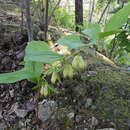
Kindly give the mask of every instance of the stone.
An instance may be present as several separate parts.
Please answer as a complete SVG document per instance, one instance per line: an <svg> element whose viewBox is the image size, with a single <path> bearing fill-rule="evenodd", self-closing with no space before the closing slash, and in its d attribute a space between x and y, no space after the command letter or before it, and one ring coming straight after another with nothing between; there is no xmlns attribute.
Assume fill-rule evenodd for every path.
<svg viewBox="0 0 130 130"><path fill-rule="evenodd" d="M128 119L127 124L128 127L130 127L130 119Z"/></svg>
<svg viewBox="0 0 130 130"><path fill-rule="evenodd" d="M43 103L45 104L39 103L39 110L38 115L40 120L43 122L49 119L49 118L53 119L54 118L54 114L55 114L57 109L57 105L56 102L51 100L52 101L47 101Z"/></svg>
<svg viewBox="0 0 130 130"><path fill-rule="evenodd" d="M82 120L82 116L80 115L76 115L76 122L78 123Z"/></svg>
<svg viewBox="0 0 130 130"><path fill-rule="evenodd" d="M0 125L0 130L4 130L8 128L7 127L5 123L6 122L2 122L1 120Z"/></svg>
<svg viewBox="0 0 130 130"><path fill-rule="evenodd" d="M17 102L13 104L11 108L8 112L9 115L15 112L15 113L17 116L18 117L23 118L27 115L28 111L29 110L19 109L18 110L19 104L18 106L18 102Z"/></svg>
<svg viewBox="0 0 130 130"><path fill-rule="evenodd" d="M85 108L87 108L92 105L92 99L90 98L88 98L85 104Z"/></svg>
<svg viewBox="0 0 130 130"><path fill-rule="evenodd" d="M70 112L72 113L68 113L67 116L70 120L71 119L74 118L74 114L75 116L74 112Z"/></svg>
<svg viewBox="0 0 130 130"><path fill-rule="evenodd" d="M16 109L15 112L17 116L18 117L23 118L27 115L28 111L29 110L20 109Z"/></svg>

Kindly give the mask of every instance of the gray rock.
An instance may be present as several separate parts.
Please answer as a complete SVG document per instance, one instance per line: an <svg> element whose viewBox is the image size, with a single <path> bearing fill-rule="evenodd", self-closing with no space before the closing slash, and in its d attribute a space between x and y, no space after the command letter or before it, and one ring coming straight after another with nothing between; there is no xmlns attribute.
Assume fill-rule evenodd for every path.
<svg viewBox="0 0 130 130"><path fill-rule="evenodd" d="M85 108L87 108L92 105L92 99L90 98L88 98L85 104Z"/></svg>
<svg viewBox="0 0 130 130"><path fill-rule="evenodd" d="M7 127L5 123L6 122L0 122L0 130L4 130L8 128Z"/></svg>
<svg viewBox="0 0 130 130"><path fill-rule="evenodd" d="M18 117L23 118L27 115L28 111L29 110L20 109L16 109L15 112L17 116Z"/></svg>
<svg viewBox="0 0 130 130"><path fill-rule="evenodd" d="M128 119L127 124L128 127L130 127L130 119Z"/></svg>
<svg viewBox="0 0 130 130"><path fill-rule="evenodd" d="M13 104L11 108L8 112L8 116L9 115L15 112L15 113L17 116L18 117L23 118L27 115L28 111L29 110L19 109L18 108L19 106L17 102Z"/></svg>
<svg viewBox="0 0 130 130"><path fill-rule="evenodd" d="M71 119L74 118L74 114L75 116L74 112L70 112L72 113L68 113L67 116L70 120Z"/></svg>
<svg viewBox="0 0 130 130"><path fill-rule="evenodd" d="M38 115L40 120L44 122L45 121L49 119L49 118L54 119L54 115L55 115L57 109L57 105L55 101L47 101L45 102L44 103L44 104L39 103L39 110Z"/></svg>
<svg viewBox="0 0 130 130"><path fill-rule="evenodd" d="M76 122L78 123L82 120L82 116L81 115L77 115L76 118Z"/></svg>

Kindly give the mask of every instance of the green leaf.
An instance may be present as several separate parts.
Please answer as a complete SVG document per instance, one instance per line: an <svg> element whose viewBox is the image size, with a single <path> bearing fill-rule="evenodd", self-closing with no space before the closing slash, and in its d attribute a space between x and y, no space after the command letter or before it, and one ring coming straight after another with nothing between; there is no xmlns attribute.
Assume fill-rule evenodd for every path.
<svg viewBox="0 0 130 130"><path fill-rule="evenodd" d="M26 73L28 72L24 69L14 72L8 73L0 74L0 83L15 83L15 82L30 78L32 77L33 73Z"/></svg>
<svg viewBox="0 0 130 130"><path fill-rule="evenodd" d="M32 61L36 62L51 63L55 61L59 60L63 57L62 56L58 54L51 51L48 45L44 42L38 41L38 42L36 41L32 41L34 42L31 42L27 45L26 50L26 54L24 58L24 61L29 62L29 61L33 62Z"/></svg>
<svg viewBox="0 0 130 130"><path fill-rule="evenodd" d="M36 73L37 76L40 76L43 70L43 63L39 62L27 62L26 61L25 66L26 71L30 73L31 72Z"/></svg>
<svg viewBox="0 0 130 130"><path fill-rule="evenodd" d="M28 73L33 73L32 77L28 78L28 80L32 82L37 83L38 79L39 79L41 74L43 71L43 63L39 62L26 62L25 64L25 68Z"/></svg>
<svg viewBox="0 0 130 130"><path fill-rule="evenodd" d="M124 49L128 52L130 52L130 44L127 44L126 48Z"/></svg>
<svg viewBox="0 0 130 130"><path fill-rule="evenodd" d="M62 56L56 53L49 51L36 51L32 52L27 52L26 57L25 55L24 61L28 62L29 61L41 62L50 64L51 63L55 61L59 60L63 57Z"/></svg>
<svg viewBox="0 0 130 130"><path fill-rule="evenodd" d="M90 40L93 41L97 41L99 38L99 34L101 31L100 26L97 24L93 24L89 25L89 26L86 30L82 31L85 35L89 36Z"/></svg>
<svg viewBox="0 0 130 130"><path fill-rule="evenodd" d="M119 33L123 30L111 30L113 31L104 32L100 32L99 35L99 39L103 38L107 36L108 36Z"/></svg>
<svg viewBox="0 0 130 130"><path fill-rule="evenodd" d="M70 36L65 36L65 37L58 40L57 42L60 44L68 47L68 50L70 50L83 46L87 45L83 43L82 43L80 39L80 36L76 35L68 35Z"/></svg>
<svg viewBox="0 0 130 130"><path fill-rule="evenodd" d="M128 4L128 5L119 10L116 14L112 16L112 17L106 25L105 24L104 32L109 32L110 31L119 29L121 26L127 22L129 14L130 14L130 4Z"/></svg>
<svg viewBox="0 0 130 130"><path fill-rule="evenodd" d="M32 42L28 42L28 44L26 48L26 50L27 52L32 51L39 51L43 50L46 51L50 51L50 47L48 46L46 42L40 41L30 41Z"/></svg>

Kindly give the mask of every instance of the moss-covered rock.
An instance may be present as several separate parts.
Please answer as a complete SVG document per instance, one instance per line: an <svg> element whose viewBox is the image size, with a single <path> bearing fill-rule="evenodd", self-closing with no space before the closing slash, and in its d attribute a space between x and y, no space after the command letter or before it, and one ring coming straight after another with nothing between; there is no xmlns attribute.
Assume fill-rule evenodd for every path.
<svg viewBox="0 0 130 130"><path fill-rule="evenodd" d="M111 122L113 123L113 127L119 130L129 129L128 123L127 122L130 116L130 98L129 100L130 94L130 73L127 71L123 71L116 67L113 62L106 58L105 61L103 57L98 57L93 50L88 49L84 49L80 54L81 54L86 62L86 69L84 72L74 76L73 80L65 79L64 79L63 83L64 91L59 99L60 106L73 109L75 113L75 117L82 114L86 115L86 119L88 119L92 117L93 116L100 120L102 125L98 125L94 127L97 129L98 128L105 128L105 122L104 124L102 120L110 122L108 123L111 127L110 121ZM89 101L86 99L91 99L91 104L87 108L85 104ZM85 124L82 124L84 129L85 128ZM86 124L86 128L90 126ZM84 119L83 117L82 122ZM76 124L76 119L75 122Z"/></svg>

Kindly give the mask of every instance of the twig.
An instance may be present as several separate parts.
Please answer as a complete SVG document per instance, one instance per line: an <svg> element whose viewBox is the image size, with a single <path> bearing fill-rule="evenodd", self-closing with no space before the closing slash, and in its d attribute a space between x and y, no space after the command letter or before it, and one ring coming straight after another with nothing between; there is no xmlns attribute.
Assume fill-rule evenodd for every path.
<svg viewBox="0 0 130 130"><path fill-rule="evenodd" d="M23 27L24 17L23 19L24 13L24 3L22 3L21 8L21 20L20 24L21 34L23 34Z"/></svg>
<svg viewBox="0 0 130 130"><path fill-rule="evenodd" d="M91 23L94 10L95 4L95 0L93 0L92 5L92 10L90 16L89 23Z"/></svg>
<svg viewBox="0 0 130 130"><path fill-rule="evenodd" d="M111 59L112 55L113 52L116 46L116 37L118 36L115 36L113 43L112 49L111 49L109 58Z"/></svg>
<svg viewBox="0 0 130 130"><path fill-rule="evenodd" d="M36 101L36 116L37 124L39 124L39 118L38 114L39 110L39 103L38 105L39 101L40 93L40 88L38 88L38 93Z"/></svg>
<svg viewBox="0 0 130 130"><path fill-rule="evenodd" d="M51 14L48 19L48 24L50 24L51 19L54 14L55 11L59 5L61 1L62 0L59 0L56 5L53 9Z"/></svg>
<svg viewBox="0 0 130 130"><path fill-rule="evenodd" d="M45 18L45 33L44 40L47 41L48 40L47 37L48 25L48 7L49 5L48 0L46 0L46 5Z"/></svg>
<svg viewBox="0 0 130 130"><path fill-rule="evenodd" d="M100 20L99 18L98 25L100 23L107 9L110 4L111 0L108 0L108 2L102 14L101 15Z"/></svg>

